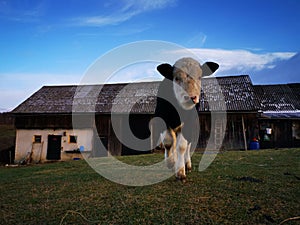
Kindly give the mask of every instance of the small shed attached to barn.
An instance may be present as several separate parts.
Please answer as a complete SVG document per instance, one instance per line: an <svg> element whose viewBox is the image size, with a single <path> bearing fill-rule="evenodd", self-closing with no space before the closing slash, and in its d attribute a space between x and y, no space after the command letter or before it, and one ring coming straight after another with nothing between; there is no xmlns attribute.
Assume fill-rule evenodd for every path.
<svg viewBox="0 0 300 225"><path fill-rule="evenodd" d="M271 148L294 147L300 147L300 84L295 83L293 84L287 84L265 85L255 85L254 88L258 99L260 103L260 117L258 118L259 126L259 134L261 146L263 148Z"/></svg>

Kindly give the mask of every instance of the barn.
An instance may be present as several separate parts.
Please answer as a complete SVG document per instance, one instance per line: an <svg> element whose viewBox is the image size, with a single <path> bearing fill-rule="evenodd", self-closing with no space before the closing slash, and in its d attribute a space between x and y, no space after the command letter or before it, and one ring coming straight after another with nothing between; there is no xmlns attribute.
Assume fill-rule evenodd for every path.
<svg viewBox="0 0 300 225"><path fill-rule="evenodd" d="M83 152L95 157L99 156L140 154L149 153L155 148L156 144L154 129L155 124L150 122L153 117L156 104L156 96L160 82L143 82L139 83L128 83L93 85L44 86L12 111L15 117L16 138L15 161L27 160L35 162L41 162L55 160L68 160L81 158ZM200 150L206 148L209 140L213 142L213 147L217 149L243 149L247 150L250 142L255 137L259 137L263 122L274 121L274 117L266 118L268 114L267 105L263 100L271 97L262 93L265 87L253 85L248 75L240 76L228 76L213 78L204 78L202 84L202 91L197 109L199 114L200 132L199 140L197 145ZM128 120L130 129L137 138L146 140L146 148L137 150L132 148L120 141L121 135L128 131ZM291 127L298 126L299 119L295 118L296 123L289 121ZM289 90L296 90L299 86L288 85ZM294 103L296 116L300 108ZM289 95L292 99L300 97ZM226 117L221 116L226 112Z"/></svg>

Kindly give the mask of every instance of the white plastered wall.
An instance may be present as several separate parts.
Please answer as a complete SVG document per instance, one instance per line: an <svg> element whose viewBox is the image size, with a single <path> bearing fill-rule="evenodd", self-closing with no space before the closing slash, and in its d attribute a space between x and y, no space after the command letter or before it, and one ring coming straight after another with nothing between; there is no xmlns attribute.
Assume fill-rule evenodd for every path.
<svg viewBox="0 0 300 225"><path fill-rule="evenodd" d="M77 129L73 130L59 129L58 130L46 129L41 130L39 129L31 129L33 130L25 129L16 129L16 142L15 157L15 161L18 162L22 160L32 152L32 162L42 162L46 161L48 142L48 135L61 135L61 160L71 160L75 158L82 158L81 154L75 153L66 153L66 151L76 150L80 148L85 152L91 151L93 146L93 129ZM77 143L70 143L69 140L70 135L77 136ZM41 135L41 143L34 143L34 135Z"/></svg>

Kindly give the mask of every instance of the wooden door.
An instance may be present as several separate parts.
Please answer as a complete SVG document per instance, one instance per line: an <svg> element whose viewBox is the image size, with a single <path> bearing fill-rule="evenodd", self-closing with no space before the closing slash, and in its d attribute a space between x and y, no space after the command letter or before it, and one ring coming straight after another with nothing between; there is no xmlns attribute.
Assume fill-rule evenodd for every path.
<svg viewBox="0 0 300 225"><path fill-rule="evenodd" d="M61 158L61 136L59 135L48 135L48 139L47 154L47 160L60 160Z"/></svg>

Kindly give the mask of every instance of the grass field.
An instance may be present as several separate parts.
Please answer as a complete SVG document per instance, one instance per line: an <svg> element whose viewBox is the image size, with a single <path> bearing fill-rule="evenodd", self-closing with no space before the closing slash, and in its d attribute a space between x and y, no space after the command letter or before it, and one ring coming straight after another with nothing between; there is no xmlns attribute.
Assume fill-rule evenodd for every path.
<svg viewBox="0 0 300 225"><path fill-rule="evenodd" d="M187 182L183 184L172 177L160 183L148 186L138 187L130 187L114 183L100 176L83 161L61 162L13 168L0 167L0 224L9 224L279 224L286 219L300 216L300 149L284 149L282 150L270 150L239 152L226 152L219 154L210 167L203 172L198 172L197 168L202 155L197 153L193 157L194 170L189 174ZM122 157L121 160L135 164L147 164L158 161L164 157L161 153L151 155ZM299 224L300 220L290 220L283 224Z"/></svg>

